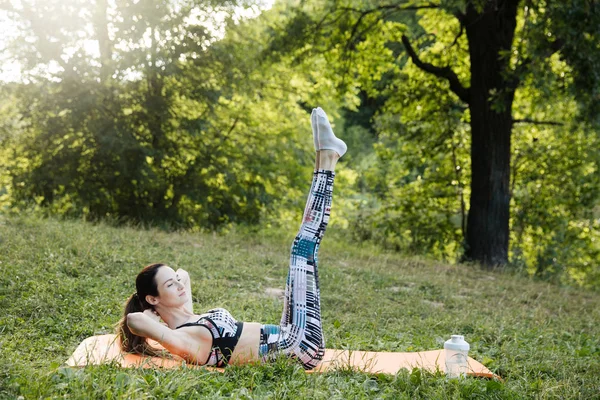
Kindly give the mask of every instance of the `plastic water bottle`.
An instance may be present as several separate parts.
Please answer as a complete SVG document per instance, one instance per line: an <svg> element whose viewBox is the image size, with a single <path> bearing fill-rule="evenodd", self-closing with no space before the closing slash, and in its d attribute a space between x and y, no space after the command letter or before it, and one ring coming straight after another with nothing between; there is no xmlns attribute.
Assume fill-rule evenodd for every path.
<svg viewBox="0 0 600 400"><path fill-rule="evenodd" d="M450 378L465 377L468 369L468 352L470 347L468 343L464 340L464 336L460 335L452 335L451 338L444 343L446 375Z"/></svg>

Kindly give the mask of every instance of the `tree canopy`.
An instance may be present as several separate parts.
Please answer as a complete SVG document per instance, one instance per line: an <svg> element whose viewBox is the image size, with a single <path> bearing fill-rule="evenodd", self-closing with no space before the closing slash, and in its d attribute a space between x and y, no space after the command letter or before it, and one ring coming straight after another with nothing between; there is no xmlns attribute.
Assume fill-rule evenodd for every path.
<svg viewBox="0 0 600 400"><path fill-rule="evenodd" d="M445 260L473 260L488 266L508 265L545 278L591 286L600 284L600 135L600 11L592 0L530 2L514 0L370 1L278 2L255 18L240 18L241 10L258 10L260 3L228 1L33 1L17 2L3 1L0 7L19 30L7 48L24 69L21 81L3 84L0 111L1 170L0 197L4 211L37 208L65 215L131 220L210 229L233 223L276 221L301 206L307 172L311 167L309 109L320 104L333 116L336 132L351 145L339 175L345 185L338 216L355 240L372 240L402 252L431 255Z"/></svg>

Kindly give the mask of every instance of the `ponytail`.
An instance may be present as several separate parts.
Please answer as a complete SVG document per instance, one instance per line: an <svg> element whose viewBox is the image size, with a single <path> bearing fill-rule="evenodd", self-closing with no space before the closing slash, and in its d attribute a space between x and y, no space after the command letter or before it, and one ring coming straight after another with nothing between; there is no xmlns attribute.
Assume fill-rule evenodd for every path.
<svg viewBox="0 0 600 400"><path fill-rule="evenodd" d="M127 315L136 312L142 312L150 307L143 308L145 301L140 300L136 291L127 301L126 300L124 313L122 319L119 321L117 329L117 335L120 341L121 349L126 352L149 356L164 356L164 352L159 351L148 344L147 338L133 334L127 324Z"/></svg>
<svg viewBox="0 0 600 400"><path fill-rule="evenodd" d="M136 278L136 291L126 302L123 317L119 322L117 326L117 334L120 341L122 350L131 353L154 356L162 356L167 352L162 352L150 346L145 337L139 336L132 333L127 324L127 318L128 314L136 312L142 312L148 309L153 309L153 306L146 301L146 295L158 296L158 291L155 279L155 275L160 268L166 264L156 263L145 266Z"/></svg>

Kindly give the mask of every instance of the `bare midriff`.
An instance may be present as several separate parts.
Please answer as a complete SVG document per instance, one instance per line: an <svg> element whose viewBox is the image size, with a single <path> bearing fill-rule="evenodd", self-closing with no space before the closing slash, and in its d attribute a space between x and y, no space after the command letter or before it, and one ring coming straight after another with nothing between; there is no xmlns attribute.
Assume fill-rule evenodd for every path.
<svg viewBox="0 0 600 400"><path fill-rule="evenodd" d="M229 364L237 364L237 365L259 360L258 353L259 355L259 348L261 325L260 323L252 322L244 322L242 334L241 335L229 362Z"/></svg>

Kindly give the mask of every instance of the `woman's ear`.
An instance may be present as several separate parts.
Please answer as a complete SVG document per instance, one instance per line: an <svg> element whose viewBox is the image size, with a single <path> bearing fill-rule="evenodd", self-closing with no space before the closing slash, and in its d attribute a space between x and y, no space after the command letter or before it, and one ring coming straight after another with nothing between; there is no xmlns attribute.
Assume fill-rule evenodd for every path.
<svg viewBox="0 0 600 400"><path fill-rule="evenodd" d="M149 304L154 306L158 304L159 302L157 297L149 295L146 295L146 300Z"/></svg>

